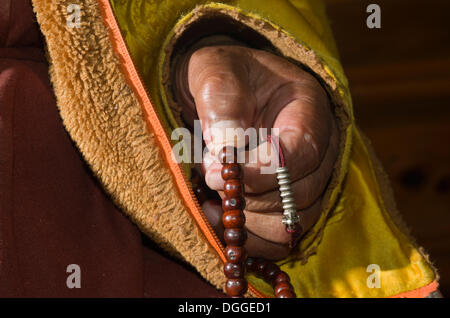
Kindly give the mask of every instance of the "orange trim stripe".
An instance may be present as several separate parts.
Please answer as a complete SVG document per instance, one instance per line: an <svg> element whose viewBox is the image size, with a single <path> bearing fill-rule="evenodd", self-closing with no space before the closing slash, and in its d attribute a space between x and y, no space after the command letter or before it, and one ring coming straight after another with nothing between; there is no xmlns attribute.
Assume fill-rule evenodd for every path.
<svg viewBox="0 0 450 318"><path fill-rule="evenodd" d="M432 293L438 290L438 283L435 279L433 282L423 287L410 291L398 294L389 298L424 298L428 296Z"/></svg>
<svg viewBox="0 0 450 318"><path fill-rule="evenodd" d="M198 203L195 199L190 184L185 180L187 179L181 166L172 160L172 146L166 133L151 102L150 97L145 88L134 64L119 27L109 0L98 0L102 17L109 29L110 33L110 38L114 48L119 57L120 62L125 74L124 74L140 101L146 116L145 118L147 124L155 134L156 138L163 152L164 159L175 178L175 183L190 213L193 217L208 241L216 251L223 262L226 261L225 251L202 211ZM249 284L249 290L258 297L264 298L265 296Z"/></svg>

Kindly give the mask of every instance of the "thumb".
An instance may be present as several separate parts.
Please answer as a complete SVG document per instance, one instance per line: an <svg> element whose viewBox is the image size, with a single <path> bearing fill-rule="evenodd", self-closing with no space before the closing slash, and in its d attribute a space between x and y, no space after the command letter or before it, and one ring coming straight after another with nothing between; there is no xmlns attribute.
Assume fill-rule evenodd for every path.
<svg viewBox="0 0 450 318"><path fill-rule="evenodd" d="M245 140L242 140L243 132L253 124L256 111L256 98L250 85L246 50L240 47L222 46L215 47L205 47L194 52L189 61L187 72L188 85L195 109L200 120L204 139L209 150L214 154L225 145L245 145Z"/></svg>

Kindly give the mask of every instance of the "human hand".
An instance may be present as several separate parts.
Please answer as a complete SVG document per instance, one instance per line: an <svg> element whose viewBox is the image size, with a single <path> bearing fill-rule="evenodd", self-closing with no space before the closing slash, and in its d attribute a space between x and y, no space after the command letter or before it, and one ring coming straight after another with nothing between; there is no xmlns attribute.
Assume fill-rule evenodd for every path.
<svg viewBox="0 0 450 318"><path fill-rule="evenodd" d="M209 187L217 191L223 197L224 182L221 176L221 163L210 158L217 156L216 149L223 148L223 140L217 140L211 132L211 128L219 127L236 128L279 128L279 138L286 164L290 172L293 190L304 234L316 222L320 215L322 208L321 204L324 192L332 174L334 164L337 158L339 138L337 124L327 94L320 84L312 75L285 59L268 52L237 45L219 45L200 48L188 54L182 59L175 75L175 95L182 108L182 116L190 127L195 119L201 120L203 134L206 145L210 150L203 164L205 180ZM261 153L266 153L266 156L277 156L273 153L259 152L258 148L247 150L247 155L258 160L243 164L246 206L245 211L248 236L246 247L250 256L272 259L281 259L288 255L290 248L291 235L287 233L281 221L283 211L277 181L275 174L261 174L261 170L269 160L276 160L276 158L261 158ZM208 215L211 211L204 211Z"/></svg>

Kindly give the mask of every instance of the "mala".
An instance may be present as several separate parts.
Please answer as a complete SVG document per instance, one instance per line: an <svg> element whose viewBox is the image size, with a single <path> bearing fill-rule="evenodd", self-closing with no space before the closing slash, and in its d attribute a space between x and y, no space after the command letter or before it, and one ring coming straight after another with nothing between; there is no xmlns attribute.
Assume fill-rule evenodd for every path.
<svg viewBox="0 0 450 318"><path fill-rule="evenodd" d="M277 298L295 298L296 296L288 275L279 268L275 263L259 258L254 258L248 257L244 246L247 239L247 231L244 226L245 224L245 215L243 211L245 207L244 190L242 180L243 174L240 166L237 162L237 150L235 147L225 146L219 154L219 159L223 165L222 167L221 174L225 182L224 187L224 198L222 202L223 215L222 220L224 228L224 238L226 245L225 252L227 260L224 265L224 273L227 279L226 284L226 292L229 297L242 297L246 292L248 288L248 284L245 275L246 271L253 273L271 284L274 289L274 293ZM290 185L287 184L288 176L285 175L280 178L280 173L288 173L285 168L277 174L279 180L280 188L280 192L286 194L283 200L283 210L284 208L283 222L290 233L298 232L298 224L299 220L295 218L297 216L290 189ZM281 190L282 185L287 188Z"/></svg>

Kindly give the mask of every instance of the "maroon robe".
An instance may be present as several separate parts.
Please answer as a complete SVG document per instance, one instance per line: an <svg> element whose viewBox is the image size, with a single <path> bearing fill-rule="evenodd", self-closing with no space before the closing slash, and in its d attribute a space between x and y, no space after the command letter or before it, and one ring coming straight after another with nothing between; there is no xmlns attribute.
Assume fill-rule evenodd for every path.
<svg viewBox="0 0 450 318"><path fill-rule="evenodd" d="M209 284L193 269L169 257L142 235L138 229L113 203L91 172L65 130L59 115L48 73L48 65L44 50L44 42L29 0L1 0L0 5L0 296L5 297L220 297L225 295ZM81 288L68 288L66 282L71 273L66 270L70 264L79 264Z"/></svg>

